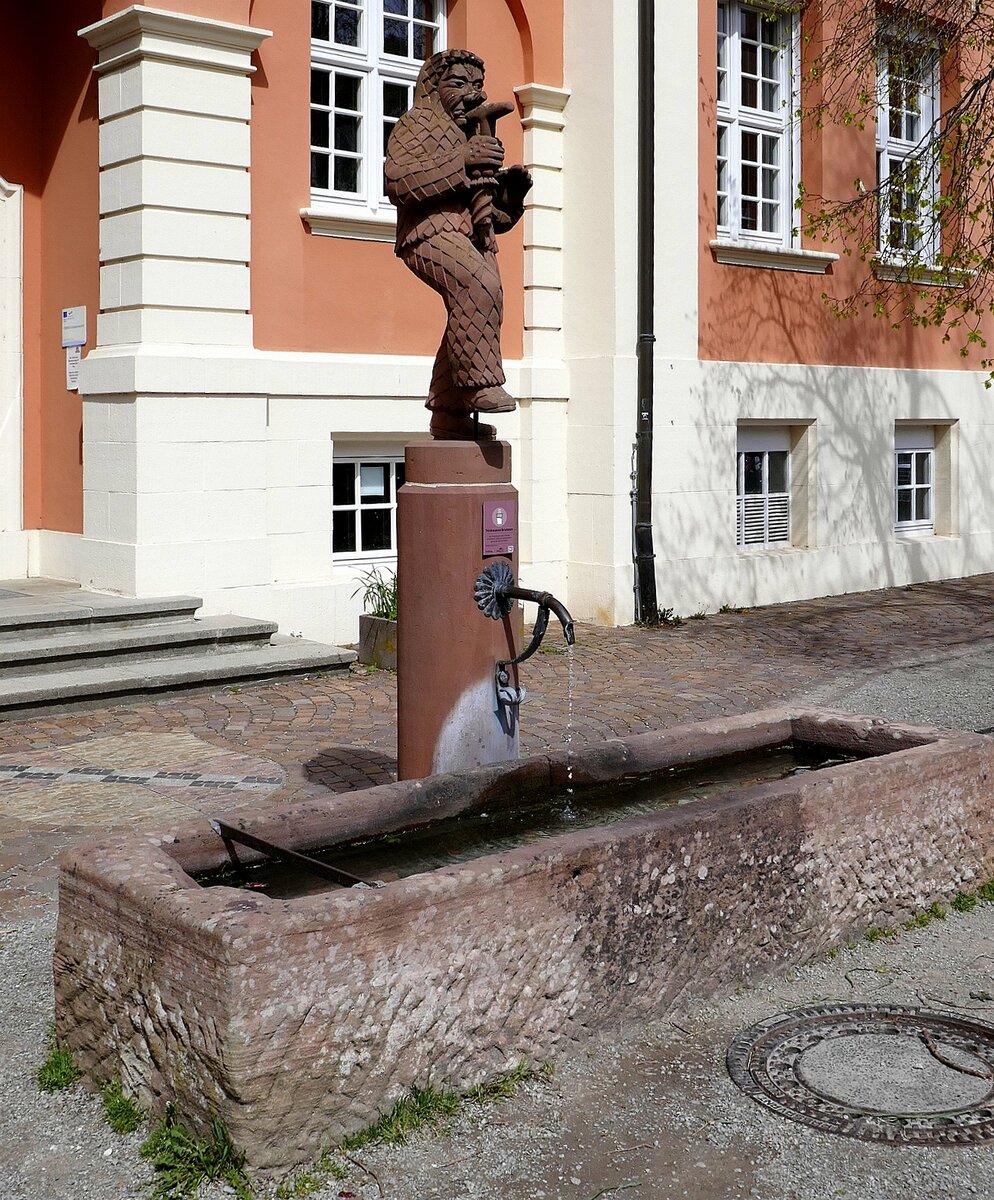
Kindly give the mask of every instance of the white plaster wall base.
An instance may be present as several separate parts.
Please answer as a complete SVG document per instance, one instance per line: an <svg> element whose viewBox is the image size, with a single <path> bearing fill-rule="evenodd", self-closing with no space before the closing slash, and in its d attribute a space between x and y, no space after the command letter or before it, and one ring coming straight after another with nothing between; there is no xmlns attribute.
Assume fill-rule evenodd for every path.
<svg viewBox="0 0 994 1200"><path fill-rule="evenodd" d="M355 641L361 600L355 596L361 564L331 560L332 467L334 454L372 446L401 456L405 442L428 437L423 398L432 367L430 358L300 355L214 348L157 346L127 352L119 347L96 349L82 363L84 459L87 465L84 498L84 537L78 540L78 579L88 587L142 596L185 591L204 597L206 612L238 612L279 620L284 630L341 643ZM522 532L529 531L532 554L523 561L529 583L565 595L565 378L561 364L507 363L510 386L515 389L539 379L551 394L525 398L516 413L498 417L499 431L516 445L515 481L522 490Z"/></svg>
<svg viewBox="0 0 994 1200"><path fill-rule="evenodd" d="M26 532L27 550L27 569L25 573L28 577L42 577L73 582L81 582L81 535L47 530L32 530Z"/></svg>
<svg viewBox="0 0 994 1200"><path fill-rule="evenodd" d="M913 371L792 365L661 361L656 370L666 384L658 395L653 507L660 605L684 615L726 604L747 607L994 571L994 484L988 466L994 439L994 422L982 372ZM813 432L814 460L810 464L811 542L778 549L737 551L735 544L735 459L737 422L745 420L791 425L804 422ZM953 423L962 450L940 469L954 476L936 481L953 492L952 533L912 539L895 536L893 466L895 422Z"/></svg>

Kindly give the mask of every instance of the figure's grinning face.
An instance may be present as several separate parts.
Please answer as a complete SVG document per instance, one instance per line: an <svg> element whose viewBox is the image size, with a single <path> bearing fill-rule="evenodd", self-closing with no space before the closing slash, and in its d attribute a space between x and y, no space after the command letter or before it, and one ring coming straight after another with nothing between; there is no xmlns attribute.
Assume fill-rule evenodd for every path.
<svg viewBox="0 0 994 1200"><path fill-rule="evenodd" d="M481 69L470 63L455 63L448 67L440 80L439 95L446 113L458 124L462 123L467 113L487 100L483 85L484 76Z"/></svg>

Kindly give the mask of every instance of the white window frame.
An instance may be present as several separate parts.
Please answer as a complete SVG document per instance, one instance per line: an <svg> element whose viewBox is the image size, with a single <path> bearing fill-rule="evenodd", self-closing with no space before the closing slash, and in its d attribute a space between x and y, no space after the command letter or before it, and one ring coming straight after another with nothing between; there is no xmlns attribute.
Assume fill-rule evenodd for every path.
<svg viewBox="0 0 994 1200"><path fill-rule="evenodd" d="M793 514L792 491L792 451L790 430L782 427L740 427L737 436L736 469L736 547L739 552L790 548L793 544L792 528ZM763 455L762 470L762 492L745 495L745 457L748 453ZM785 453L785 491L769 492L769 453ZM746 540L749 526L755 527L758 516L761 525L763 539Z"/></svg>
<svg viewBox="0 0 994 1200"><path fill-rule="evenodd" d="M383 84L395 82L412 90L424 60L385 53L383 42L383 17L405 20L404 16L385 11L385 0L336 0L341 5L362 12L359 46L354 47L311 37L310 79L315 71L337 71L360 80L359 133L356 155L359 162L359 191L351 192L334 188L334 130L330 134L330 148L311 143L311 155L326 152L329 158L329 187L311 186L311 206L300 212L314 233L351 236L373 240L389 240L396 225L396 211L385 195L383 184ZM435 0L437 11L435 50L445 49L447 0ZM329 84L329 105L309 100L309 113L334 110L335 92L333 72ZM324 7L331 6L330 35L333 39L335 0L311 0ZM413 21L413 0L409 2L409 21Z"/></svg>
<svg viewBox="0 0 994 1200"><path fill-rule="evenodd" d="M799 102L792 65L798 57L798 20L793 14L772 14L761 5L740 3L736 0L721 0L718 7L717 151L716 229L718 240L777 249L790 249L798 244L793 218L797 190L795 165L799 158L799 127L795 117ZM759 204L759 226L763 224L763 202L777 205L779 226L777 230L748 229L743 217L744 183L750 164L742 158L742 136L751 134L776 145L778 162L767 167L778 169L776 183L764 199L763 166L759 163L756 195L748 197ZM775 70L764 78L762 61L764 44L760 41L756 106L742 102L743 74L743 45L742 18L746 12L758 16L761 30L772 28L777 32L765 48L776 48ZM772 107L762 107L764 79L777 87L778 96Z"/></svg>
<svg viewBox="0 0 994 1200"><path fill-rule="evenodd" d="M898 427L895 434L894 469L894 532L899 537L929 537L935 534L936 479L935 429L931 426ZM910 493L912 515L917 510L916 499L919 493L927 495L927 514L925 518L901 520L899 516L899 500L901 493ZM901 484L900 479L901 457L909 458L910 482ZM918 465L920 461L927 461L926 482L918 482Z"/></svg>
<svg viewBox="0 0 994 1200"><path fill-rule="evenodd" d="M333 468L351 464L356 470L356 483L355 502L350 505L339 505L334 503L334 485L332 491L332 560L337 564L352 562L389 562L397 559L397 466L404 467L404 451L392 453L344 453L333 457ZM390 545L389 549L367 551L361 549L361 512L390 509ZM363 506L361 502L360 479L360 467L367 465L388 465L389 498L387 502ZM336 552L334 548L334 529L335 515L340 512L355 513L356 549Z"/></svg>
<svg viewBox="0 0 994 1200"><path fill-rule="evenodd" d="M902 265L912 261L926 266L935 265L940 249L938 206L940 191L939 164L932 150L941 109L939 56L937 47L905 41L893 40L881 50L878 61L877 82L877 162L879 197L879 260L885 264ZM918 238L911 248L891 245L893 227L889 203L890 181L895 172L911 168L916 163L929 174L920 190L923 202L918 214ZM930 62L923 74L919 84L907 98L917 109L902 108L900 112L918 117L917 137L910 135L903 121L900 137L891 130L891 62L893 53L913 45L917 58L931 49ZM914 217L899 224L914 227Z"/></svg>

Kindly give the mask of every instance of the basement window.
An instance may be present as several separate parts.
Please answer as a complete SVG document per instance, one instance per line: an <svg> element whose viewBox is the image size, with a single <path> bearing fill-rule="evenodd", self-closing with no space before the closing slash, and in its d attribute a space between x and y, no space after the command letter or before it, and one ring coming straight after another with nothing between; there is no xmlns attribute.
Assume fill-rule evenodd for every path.
<svg viewBox="0 0 994 1200"><path fill-rule="evenodd" d="M404 458L364 457L353 459L336 459L333 466L332 552L334 558L388 559L397 557L396 517L397 493L404 482Z"/></svg>
<svg viewBox="0 0 994 1200"><path fill-rule="evenodd" d="M736 545L741 550L763 549L791 545L791 475L790 432L783 428L747 428L739 428L736 461L737 478L736 501Z"/></svg>

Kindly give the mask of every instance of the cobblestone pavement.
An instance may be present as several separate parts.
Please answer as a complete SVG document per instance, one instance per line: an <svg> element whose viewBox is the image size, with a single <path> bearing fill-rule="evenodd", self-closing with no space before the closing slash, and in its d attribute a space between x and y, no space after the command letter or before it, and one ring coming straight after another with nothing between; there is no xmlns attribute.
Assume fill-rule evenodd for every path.
<svg viewBox="0 0 994 1200"><path fill-rule="evenodd" d="M389 781L395 770L395 675L386 671L358 671L238 687L104 709L0 723L0 917L7 919L52 905L55 893L55 856L70 843L141 823L194 814L223 815L268 794L272 804ZM575 744L757 708L791 698L839 695L890 673L994 649L994 574L969 579L836 597L748 611L723 613L661 629L579 627L576 649L568 655L552 629L543 648L522 672L530 695L522 714L522 751L527 754L571 738Z"/></svg>

